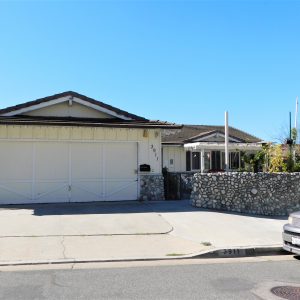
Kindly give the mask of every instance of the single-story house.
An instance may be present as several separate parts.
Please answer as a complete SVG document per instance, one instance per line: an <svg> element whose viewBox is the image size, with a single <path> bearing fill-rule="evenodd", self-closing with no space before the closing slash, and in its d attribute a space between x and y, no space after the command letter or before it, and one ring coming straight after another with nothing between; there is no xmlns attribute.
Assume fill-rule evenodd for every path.
<svg viewBox="0 0 300 300"><path fill-rule="evenodd" d="M0 110L0 204L11 204L67 202L104 201L148 199L163 199L164 195L163 186L161 148L161 130L179 129L181 126L164 122L149 120L114 107L77 93L69 91L10 107Z"/></svg>
<svg viewBox="0 0 300 300"><path fill-rule="evenodd" d="M197 172L220 171L225 169L225 139L224 126L196 125L183 125L182 128L174 130L164 129L162 135L163 167L167 168L169 172L181 172L192 171ZM258 138L243 131L229 126L229 169L236 170L243 167L243 163L241 159L242 153L254 153L262 148L262 141Z"/></svg>

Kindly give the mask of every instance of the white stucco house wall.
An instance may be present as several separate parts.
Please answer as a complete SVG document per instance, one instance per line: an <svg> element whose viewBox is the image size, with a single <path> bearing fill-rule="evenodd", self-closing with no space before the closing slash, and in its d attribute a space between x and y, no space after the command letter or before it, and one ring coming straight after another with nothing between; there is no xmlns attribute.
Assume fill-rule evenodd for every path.
<svg viewBox="0 0 300 300"><path fill-rule="evenodd" d="M0 204L48 203L55 202L113 201L122 200L153 199L163 199L161 143L161 129L177 129L181 126L157 121L151 121L74 92L70 91L43 98L0 110Z"/></svg>

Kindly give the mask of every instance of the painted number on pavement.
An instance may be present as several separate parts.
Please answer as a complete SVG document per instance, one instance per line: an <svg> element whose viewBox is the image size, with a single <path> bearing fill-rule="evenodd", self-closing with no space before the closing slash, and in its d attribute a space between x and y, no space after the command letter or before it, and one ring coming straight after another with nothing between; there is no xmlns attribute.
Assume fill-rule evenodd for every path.
<svg viewBox="0 0 300 300"><path fill-rule="evenodd" d="M233 256L244 256L245 254L245 250L243 249L227 249L223 250L220 254L222 256L228 257Z"/></svg>

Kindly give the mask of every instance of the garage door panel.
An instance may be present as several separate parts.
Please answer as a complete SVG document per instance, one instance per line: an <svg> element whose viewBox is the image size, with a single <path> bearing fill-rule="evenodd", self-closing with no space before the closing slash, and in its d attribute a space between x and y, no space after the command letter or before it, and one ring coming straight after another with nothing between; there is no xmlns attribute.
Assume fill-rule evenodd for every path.
<svg viewBox="0 0 300 300"><path fill-rule="evenodd" d="M33 201L37 203L64 202L69 202L69 146L67 143L51 142L37 142L35 148L35 176L34 180L35 190L35 195Z"/></svg>
<svg viewBox="0 0 300 300"><path fill-rule="evenodd" d="M136 172L137 164L137 143L105 143L81 143L72 144L71 149L71 154L72 174L71 178L72 186L72 191L71 202L100 201L110 201L133 200L137 200L137 176Z"/></svg>
<svg viewBox="0 0 300 300"><path fill-rule="evenodd" d="M72 188L72 202L84 202L101 201L102 199L102 192L98 184L98 183L93 182L95 183L78 183L73 185Z"/></svg>
<svg viewBox="0 0 300 300"><path fill-rule="evenodd" d="M107 143L105 147L105 201L137 200L137 176L136 172L137 166L137 143Z"/></svg>
<svg viewBox="0 0 300 300"><path fill-rule="evenodd" d="M36 143L35 158L36 156L35 165L36 170L35 175L38 181L41 180L54 180L58 181L63 180L68 180L69 174L69 145L65 143L58 143L46 142L44 143Z"/></svg>
<svg viewBox="0 0 300 300"><path fill-rule="evenodd" d="M100 178L102 174L103 162L103 147L101 144L89 143L75 143L71 145L71 155L72 165L71 169L72 175L72 179L76 180L77 179L84 179L88 180L88 179L92 180L96 178Z"/></svg>
<svg viewBox="0 0 300 300"><path fill-rule="evenodd" d="M123 180L119 182L118 182L114 180L109 180L109 178L106 182L105 188L106 192L105 200L108 201L113 201L132 200L136 200L137 198L137 183L135 179L131 180Z"/></svg>
<svg viewBox="0 0 300 300"><path fill-rule="evenodd" d="M0 205L1 203L8 204L21 204L25 202L31 202L32 194L32 183L30 182L1 182L0 185Z"/></svg>
<svg viewBox="0 0 300 300"><path fill-rule="evenodd" d="M31 178L33 170L32 159L33 161L33 148L32 143L21 142L0 142L0 164L2 172L0 172L0 182L4 180L25 180Z"/></svg>
<svg viewBox="0 0 300 300"><path fill-rule="evenodd" d="M106 145L105 159L106 169L105 173L107 178L112 178L119 179L126 178L124 179L131 178L136 178L137 158L137 145L134 143L111 143Z"/></svg>
<svg viewBox="0 0 300 300"><path fill-rule="evenodd" d="M71 201L74 202L83 202L98 201L102 200L102 187L103 161L103 144L95 143L73 143L71 146L71 180L72 184Z"/></svg>
<svg viewBox="0 0 300 300"><path fill-rule="evenodd" d="M35 186L35 193L34 202L39 203L63 202L68 202L69 200L68 181L60 181L56 182L37 182Z"/></svg>

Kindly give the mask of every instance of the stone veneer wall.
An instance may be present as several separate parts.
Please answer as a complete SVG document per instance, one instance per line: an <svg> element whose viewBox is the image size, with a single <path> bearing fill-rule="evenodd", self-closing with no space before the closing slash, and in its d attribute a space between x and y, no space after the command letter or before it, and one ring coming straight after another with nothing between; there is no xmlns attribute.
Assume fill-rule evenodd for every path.
<svg viewBox="0 0 300 300"><path fill-rule="evenodd" d="M150 174L148 175L140 175L140 200L146 201L148 200L152 201L153 200L165 200L164 193L164 180L163 175Z"/></svg>
<svg viewBox="0 0 300 300"><path fill-rule="evenodd" d="M273 216L280 216L286 215L295 210L300 210L300 173L248 173L235 172L231 173L216 173L202 174L198 173L194 175L192 184L193 188L191 195L192 205L196 207L246 213Z"/></svg>

